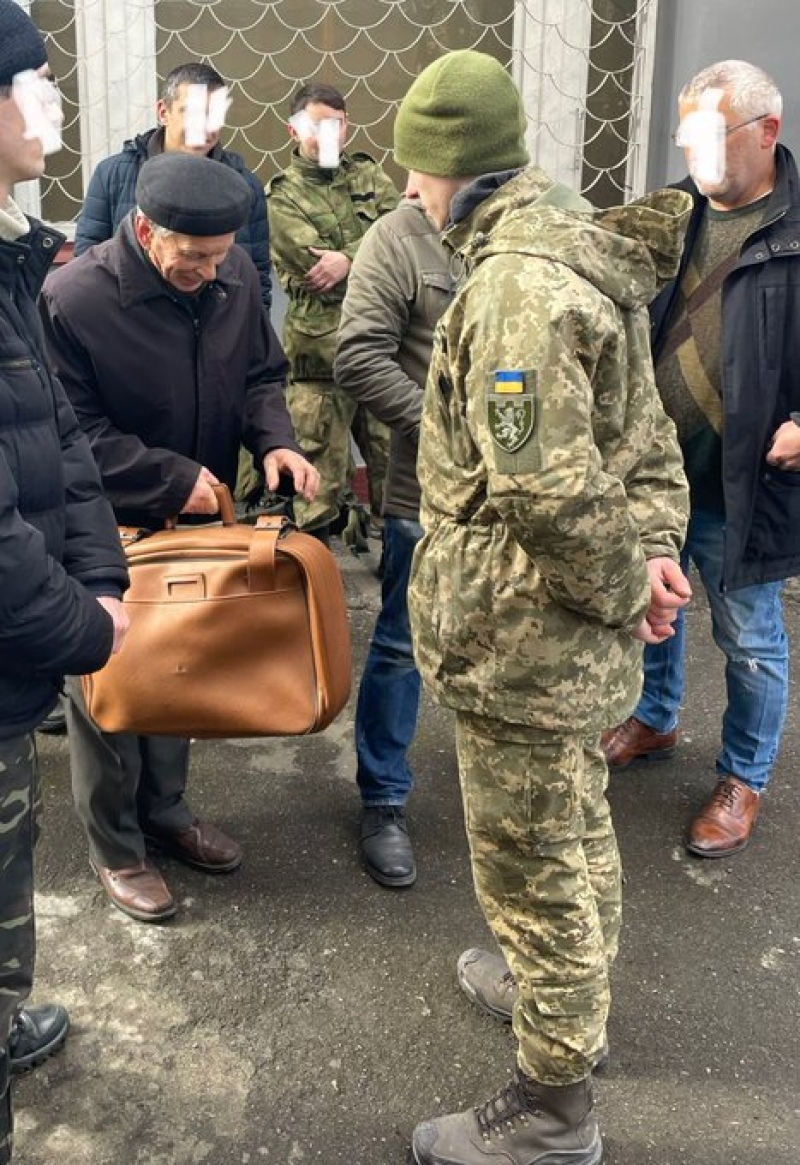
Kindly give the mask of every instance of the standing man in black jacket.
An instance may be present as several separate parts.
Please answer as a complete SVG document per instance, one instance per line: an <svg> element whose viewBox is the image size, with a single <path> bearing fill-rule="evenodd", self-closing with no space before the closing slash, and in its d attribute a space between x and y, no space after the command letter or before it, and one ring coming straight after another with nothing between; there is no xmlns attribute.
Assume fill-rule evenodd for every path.
<svg viewBox="0 0 800 1165"><path fill-rule="evenodd" d="M64 1043L69 1020L61 1006L19 1010L30 992L34 965L33 848L39 825L40 798L33 729L55 706L63 673L98 670L121 642L128 623L120 600L128 580L112 511L103 497L91 451L62 390L47 368L35 297L63 238L22 214L10 196L15 183L41 177L44 171L44 135L58 136L58 97L48 79L44 39L14 0L0 0L0 548L0 914L0 1165L11 1161L11 1109L9 1077L14 1067L31 1066Z"/></svg>
<svg viewBox="0 0 800 1165"><path fill-rule="evenodd" d="M800 573L800 186L793 155L778 142L783 100L773 80L761 69L745 61L727 60L705 68L681 91L676 142L684 148L691 177L681 184L695 199L680 273L652 304L653 348L657 382L667 411L676 423L691 489L692 511L684 557L695 562L708 596L715 641L726 657L727 705L722 724L722 747L716 762L717 786L689 827L686 843L689 852L700 858L724 858L741 850L750 840L782 736L788 699L788 646L782 610L782 579ZM633 716L606 735L604 745L610 766L622 769L635 760L669 756L678 743L678 716L684 688L685 617L680 611L674 638L645 650L645 691Z"/></svg>
<svg viewBox="0 0 800 1165"><path fill-rule="evenodd" d="M248 186L234 171L207 158L170 151L143 165L137 185L137 204L114 237L67 264L47 279L40 303L50 355L91 444L107 492L120 522L154 528L176 514L213 516L218 508L212 485L222 481L234 490L240 444L249 449L272 491L282 477L309 500L315 496L319 475L298 450L284 398L286 359L261 304L256 270L233 240L251 205ZM213 825L196 819L185 799L190 742L181 738L102 733L87 714L79 682L69 681L68 719L76 809L88 833L92 863L113 905L141 922L159 921L175 913L175 902L157 867L146 857L146 841L206 873L226 873L240 866L240 845Z"/></svg>

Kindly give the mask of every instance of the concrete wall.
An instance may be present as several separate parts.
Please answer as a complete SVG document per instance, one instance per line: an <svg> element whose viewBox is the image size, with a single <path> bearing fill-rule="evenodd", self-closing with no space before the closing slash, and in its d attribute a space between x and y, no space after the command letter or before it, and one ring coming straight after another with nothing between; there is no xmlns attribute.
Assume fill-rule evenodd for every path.
<svg viewBox="0 0 800 1165"><path fill-rule="evenodd" d="M800 45L800 3L795 0L660 0L653 97L648 160L648 187L653 188L683 177L683 152L672 144L669 136L677 121L677 95L683 84L702 68L715 61L728 58L746 59L766 69L774 78L784 97L784 124L782 139L800 159L800 69L797 64Z"/></svg>

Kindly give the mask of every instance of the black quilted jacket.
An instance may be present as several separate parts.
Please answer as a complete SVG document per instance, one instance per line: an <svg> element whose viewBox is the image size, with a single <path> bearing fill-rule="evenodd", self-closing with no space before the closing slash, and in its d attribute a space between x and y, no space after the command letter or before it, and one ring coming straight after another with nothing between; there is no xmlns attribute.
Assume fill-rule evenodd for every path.
<svg viewBox="0 0 800 1165"><path fill-rule="evenodd" d="M93 456L59 382L49 373L43 353L43 339L35 299L47 270L64 238L32 221L31 232L16 242L0 241L0 737L8 738L31 731L54 706L63 674L91 672L101 667L112 650L113 622L96 600L97 595L121 596L127 585L127 572L111 507L103 496Z"/></svg>

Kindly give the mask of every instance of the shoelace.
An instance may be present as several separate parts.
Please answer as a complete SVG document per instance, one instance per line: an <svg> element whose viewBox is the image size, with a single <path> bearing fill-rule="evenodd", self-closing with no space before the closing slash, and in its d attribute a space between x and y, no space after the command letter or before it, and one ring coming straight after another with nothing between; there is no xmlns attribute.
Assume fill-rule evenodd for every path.
<svg viewBox="0 0 800 1165"><path fill-rule="evenodd" d="M511 970L507 970L503 975L501 979L501 989L503 993L508 994L514 992L517 987L517 981L514 974Z"/></svg>
<svg viewBox="0 0 800 1165"><path fill-rule="evenodd" d="M725 809L732 812L735 808L739 797L739 787L732 782L728 781L722 781L718 783L714 793L714 801L721 805Z"/></svg>
<svg viewBox="0 0 800 1165"><path fill-rule="evenodd" d="M493 1134L502 1137L506 1131L514 1132L514 1120L519 1120L522 1125L527 1125L529 1117L536 1114L538 1110L535 1098L528 1093L518 1076L501 1089L490 1099L482 1105L474 1108L476 1118L483 1139L488 1141Z"/></svg>

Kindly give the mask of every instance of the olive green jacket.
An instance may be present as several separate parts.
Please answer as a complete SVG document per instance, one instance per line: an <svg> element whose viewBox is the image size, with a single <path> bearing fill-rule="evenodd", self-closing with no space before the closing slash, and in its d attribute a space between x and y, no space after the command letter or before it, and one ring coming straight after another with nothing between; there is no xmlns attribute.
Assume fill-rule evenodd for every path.
<svg viewBox="0 0 800 1165"><path fill-rule="evenodd" d="M531 166L510 178L487 179L493 189L481 202L471 187L472 209L445 236L464 262L465 278L437 330L424 405L418 466L425 537L417 548L409 596L417 662L425 681L442 702L459 710L556 732L593 733L630 715L641 690L641 643L631 637L651 602L646 559L679 555L688 516L688 492L673 424L664 413L654 382L650 353L647 304L676 270L690 206L686 194L664 190L630 206L602 213Z"/></svg>
<svg viewBox="0 0 800 1165"><path fill-rule="evenodd" d="M290 363L292 380L331 379L341 307L347 285L346 278L326 294L315 294L306 287L305 276L319 259L309 251L313 247L342 252L352 261L366 229L381 215L394 208L400 199L397 191L382 167L365 153L344 154L336 170L324 169L295 150L289 166L268 185L268 202L272 264L289 299L283 333L283 345Z"/></svg>
<svg viewBox="0 0 800 1165"><path fill-rule="evenodd" d="M391 429L390 455L384 490L383 513L418 521L420 498L416 467L422 403L436 324L452 298L451 253L442 245L440 233L416 200L404 199L398 208L383 216L367 233L352 266L342 310L334 372L337 385L368 409Z"/></svg>

